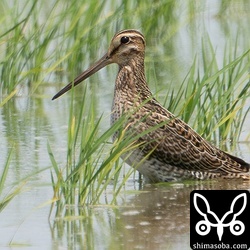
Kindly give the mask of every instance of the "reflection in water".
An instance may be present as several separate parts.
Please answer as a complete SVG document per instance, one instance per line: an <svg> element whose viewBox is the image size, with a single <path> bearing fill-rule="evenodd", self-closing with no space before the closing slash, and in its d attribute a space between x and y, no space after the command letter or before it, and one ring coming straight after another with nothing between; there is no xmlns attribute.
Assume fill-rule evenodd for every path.
<svg viewBox="0 0 250 250"><path fill-rule="evenodd" d="M87 249L91 247L94 249L186 249L189 244L189 198L191 190L195 190L245 189L250 189L250 183L241 181L216 180L218 181L210 181L186 183L179 183L152 185L147 185L118 207L106 206L97 206L81 208L77 211L71 210L70 215L62 220L55 221L52 228L52 232L53 240L57 246L64 245L64 241L74 249L77 245L83 249Z"/></svg>
<svg viewBox="0 0 250 250"><path fill-rule="evenodd" d="M166 249L171 246L182 244L187 247L189 227L189 196L190 192L189 188L184 188L184 185L180 184L174 184L173 186L163 187L147 187L143 189L149 192L143 192L133 198L130 202L131 207L129 208L121 209L121 215L119 220L123 223L117 224L122 226L120 237L120 241L122 241L126 249L132 249L133 246L138 246L138 248L157 249Z"/></svg>

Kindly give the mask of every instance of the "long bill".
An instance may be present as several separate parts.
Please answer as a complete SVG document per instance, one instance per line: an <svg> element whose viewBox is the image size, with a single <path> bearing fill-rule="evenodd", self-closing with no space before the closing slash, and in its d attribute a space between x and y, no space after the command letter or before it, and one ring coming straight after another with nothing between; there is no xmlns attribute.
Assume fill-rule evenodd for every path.
<svg viewBox="0 0 250 250"><path fill-rule="evenodd" d="M93 65L89 68L83 72L71 82L58 92L52 99L53 100L57 99L59 97L65 93L69 90L77 85L95 73L112 62L109 56L108 57L108 53L107 52L104 56Z"/></svg>

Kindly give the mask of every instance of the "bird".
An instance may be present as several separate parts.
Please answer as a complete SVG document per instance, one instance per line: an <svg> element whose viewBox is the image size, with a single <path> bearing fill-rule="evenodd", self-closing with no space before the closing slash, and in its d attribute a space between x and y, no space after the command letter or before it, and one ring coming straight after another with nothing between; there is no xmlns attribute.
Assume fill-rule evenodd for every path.
<svg viewBox="0 0 250 250"><path fill-rule="evenodd" d="M51 99L54 100L86 79L107 65L114 63L118 64L118 71L115 83L114 95L111 116L111 124L115 123L123 114L130 114L125 122L124 127L128 131L135 135L135 139L138 146L130 155L121 156L130 166L135 166L146 182L155 183L159 182L180 181L188 179L203 180L218 178L229 179L233 179L250 180L250 164L246 162L242 159L232 155L220 149L205 139L196 132L187 124L169 111L158 102L154 97L148 86L145 75L144 64L146 43L145 38L142 33L134 29L126 29L115 34L110 43L108 50L101 58L62 89Z"/></svg>

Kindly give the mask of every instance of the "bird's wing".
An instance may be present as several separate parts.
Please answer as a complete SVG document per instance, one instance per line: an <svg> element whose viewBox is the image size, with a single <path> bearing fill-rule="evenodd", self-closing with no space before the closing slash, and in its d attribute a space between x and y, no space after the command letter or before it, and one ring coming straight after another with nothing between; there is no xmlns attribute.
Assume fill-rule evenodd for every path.
<svg viewBox="0 0 250 250"><path fill-rule="evenodd" d="M151 152L150 157L153 157L162 162L179 167L182 169L196 171L202 171L225 174L232 173L249 172L249 164L238 158L230 155L226 153L209 143L193 130L186 123L179 119L174 117L171 113L162 107L153 109L151 104L147 109L147 105L144 105L137 114L137 119L132 120L130 127L138 133L148 130L149 132L140 137L139 141L144 143L143 149L141 149L147 153ZM138 119L138 113L140 113L140 119ZM153 126L155 129L151 130Z"/></svg>

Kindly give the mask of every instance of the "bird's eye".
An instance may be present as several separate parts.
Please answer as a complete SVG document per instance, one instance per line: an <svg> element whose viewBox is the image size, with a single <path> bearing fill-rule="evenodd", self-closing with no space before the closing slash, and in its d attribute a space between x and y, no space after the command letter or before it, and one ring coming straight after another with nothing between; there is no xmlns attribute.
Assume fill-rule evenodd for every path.
<svg viewBox="0 0 250 250"><path fill-rule="evenodd" d="M125 44L129 42L129 37L125 36L123 36L120 41L121 41L121 43Z"/></svg>

